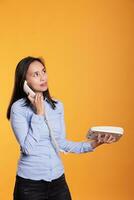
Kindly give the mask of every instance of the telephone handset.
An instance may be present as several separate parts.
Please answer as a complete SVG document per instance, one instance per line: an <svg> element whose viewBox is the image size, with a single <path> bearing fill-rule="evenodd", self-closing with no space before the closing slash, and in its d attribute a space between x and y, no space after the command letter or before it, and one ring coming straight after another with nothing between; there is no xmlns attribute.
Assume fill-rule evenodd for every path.
<svg viewBox="0 0 134 200"><path fill-rule="evenodd" d="M23 88L24 92L28 95L30 94L30 96L34 98L35 97L35 93L33 91L28 85L26 79L24 82Z"/></svg>

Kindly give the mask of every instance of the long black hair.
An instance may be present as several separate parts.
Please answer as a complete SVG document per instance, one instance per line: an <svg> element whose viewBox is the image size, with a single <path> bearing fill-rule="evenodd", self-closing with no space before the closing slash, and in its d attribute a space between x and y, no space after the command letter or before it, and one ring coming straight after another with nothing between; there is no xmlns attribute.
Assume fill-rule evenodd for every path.
<svg viewBox="0 0 134 200"><path fill-rule="evenodd" d="M28 70L29 66L33 61L37 61L40 62L46 69L45 63L43 58L37 57L33 57L29 56L24 58L17 64L17 66L15 71L14 86L13 92L12 94L7 111L7 116L6 114L8 121L10 118L10 112L12 104L16 101L22 98L26 99L25 100L25 102L24 106L30 106L31 104L31 103L23 89L23 85L26 78L26 74ZM54 105L58 102L54 100L53 101L52 96L51 98L50 93L48 87L47 90L43 92L43 94L44 100L46 96L46 101L50 104L53 109L55 109L56 106Z"/></svg>

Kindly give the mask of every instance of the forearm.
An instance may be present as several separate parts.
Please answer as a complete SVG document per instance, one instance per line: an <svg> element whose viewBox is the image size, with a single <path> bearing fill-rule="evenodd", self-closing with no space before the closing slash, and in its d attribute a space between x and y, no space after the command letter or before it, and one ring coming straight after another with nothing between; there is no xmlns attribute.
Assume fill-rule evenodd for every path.
<svg viewBox="0 0 134 200"><path fill-rule="evenodd" d="M33 152L34 146L35 148L40 139L40 133L44 131L44 116L38 115L34 113L33 114L31 118L31 120L29 124L26 118L25 113L25 112L18 109L18 110L12 107L10 121L11 119L11 124L12 128L17 140L21 147L22 152L26 154L32 154Z"/></svg>
<svg viewBox="0 0 134 200"><path fill-rule="evenodd" d="M68 140L65 138L61 138L63 139L59 139L58 142L60 148L66 152L75 153L79 153L77 154L81 153L85 153L91 151L93 151L92 147L89 142L76 142Z"/></svg>

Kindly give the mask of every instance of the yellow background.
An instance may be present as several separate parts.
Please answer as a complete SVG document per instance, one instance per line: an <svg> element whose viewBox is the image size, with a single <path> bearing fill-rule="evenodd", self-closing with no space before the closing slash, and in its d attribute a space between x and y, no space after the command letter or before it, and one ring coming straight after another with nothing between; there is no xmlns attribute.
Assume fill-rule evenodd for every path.
<svg viewBox="0 0 134 200"><path fill-rule="evenodd" d="M134 67L134 60L133 56L134 48L134 29L133 25L134 19L134 0L97 0L93 1L89 0L57 0L53 1L45 0L25 0L21 1L13 0L0 0L0 40L0 103L0 200L11 200L14 185L17 162L19 155L19 147L14 136L9 123L6 118L6 111L12 92L14 80L14 73L17 63L24 57L29 55L36 56L41 56L45 58L48 75L51 95L61 100L64 104L67 139L74 141L84 141L88 128L97 125L105 125L120 126L124 128L125 133L119 142L108 145L108 143L96 148L95 152L84 154L75 154L61 155L64 163L66 178L74 200L132 200L134 197L133 183L134 175L133 171L134 167L133 145L134 135L133 129L134 109L134 85L133 81Z"/></svg>

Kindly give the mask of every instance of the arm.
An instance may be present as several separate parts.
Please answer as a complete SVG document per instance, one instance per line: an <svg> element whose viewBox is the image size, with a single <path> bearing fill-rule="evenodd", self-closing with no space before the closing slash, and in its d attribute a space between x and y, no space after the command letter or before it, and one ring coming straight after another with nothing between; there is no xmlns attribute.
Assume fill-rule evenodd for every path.
<svg viewBox="0 0 134 200"><path fill-rule="evenodd" d="M35 148L37 143L38 143L40 138L40 134L39 134L41 129L42 129L44 121L44 116L35 114L33 112L33 114L29 123L28 122L26 118L26 109L25 107L21 107L16 104L13 104L11 108L11 112L10 116L11 126L12 128L14 133L17 140L20 145L22 152L29 155L32 154Z"/></svg>
<svg viewBox="0 0 134 200"><path fill-rule="evenodd" d="M62 102L61 104L61 116L60 120L61 124L61 133L59 141L58 139L59 146L61 149L67 152L78 153L78 154L81 153L91 152L94 151L93 147L90 142L75 142L67 140L66 139L65 121L64 120L64 108Z"/></svg>

